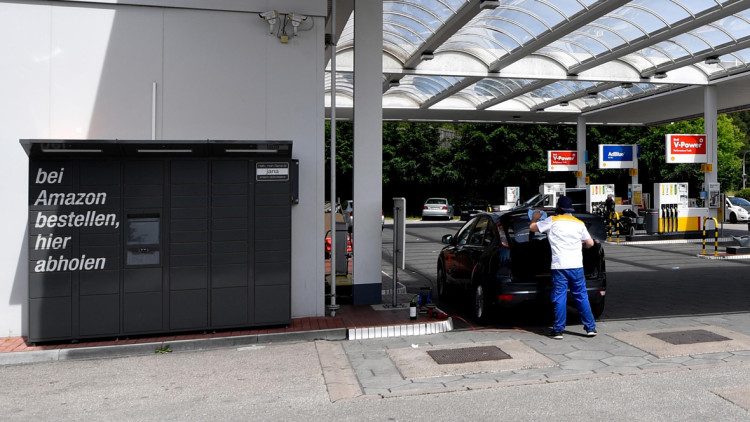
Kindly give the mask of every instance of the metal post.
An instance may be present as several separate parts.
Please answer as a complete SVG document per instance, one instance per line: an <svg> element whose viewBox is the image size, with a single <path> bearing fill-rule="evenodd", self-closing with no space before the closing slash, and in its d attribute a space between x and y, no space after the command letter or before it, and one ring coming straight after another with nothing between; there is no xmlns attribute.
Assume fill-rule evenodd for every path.
<svg viewBox="0 0 750 422"><path fill-rule="evenodd" d="M392 300L392 306L395 308L397 305L397 284L398 262L398 256L399 252L398 245L398 232L397 227L399 219L398 207L394 205L393 212L393 222L394 220L393 229L393 277Z"/></svg>
<svg viewBox="0 0 750 422"><path fill-rule="evenodd" d="M743 152L742 172L742 186L744 190L746 187L746 182L747 176L746 172L745 161L746 155L750 150Z"/></svg>
<svg viewBox="0 0 750 422"><path fill-rule="evenodd" d="M331 63L331 85L330 102L331 106L330 133L330 182L331 228L330 278L331 276L330 304L328 307L331 317L336 317L336 311L341 307L336 304L336 200L336 50L335 46L336 12L336 0L332 0L332 4L331 17L332 21L331 30Z"/></svg>

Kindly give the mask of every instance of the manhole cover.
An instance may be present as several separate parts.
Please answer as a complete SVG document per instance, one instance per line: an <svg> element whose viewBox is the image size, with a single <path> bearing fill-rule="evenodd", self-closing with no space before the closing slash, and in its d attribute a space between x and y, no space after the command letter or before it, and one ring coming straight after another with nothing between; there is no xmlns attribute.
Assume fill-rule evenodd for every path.
<svg viewBox="0 0 750 422"><path fill-rule="evenodd" d="M687 331L665 332L648 334L651 336L674 345L680 345L701 343L725 341L731 340L731 339L706 330L689 330Z"/></svg>
<svg viewBox="0 0 750 422"><path fill-rule="evenodd" d="M452 364L509 359L512 357L495 346L479 346L466 348L435 350L426 352L439 364Z"/></svg>

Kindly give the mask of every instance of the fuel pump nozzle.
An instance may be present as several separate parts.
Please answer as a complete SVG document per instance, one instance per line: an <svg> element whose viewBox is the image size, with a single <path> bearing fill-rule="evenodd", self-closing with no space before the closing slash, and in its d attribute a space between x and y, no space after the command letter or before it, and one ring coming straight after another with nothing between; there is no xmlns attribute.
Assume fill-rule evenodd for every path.
<svg viewBox="0 0 750 422"><path fill-rule="evenodd" d="M663 233L667 231L667 207L664 203L661 206L661 220L660 218L661 223L660 228L661 228L660 232Z"/></svg>
<svg viewBox="0 0 750 422"><path fill-rule="evenodd" d="M678 205L673 203L672 208L672 212L673 228L673 232L677 232L678 230Z"/></svg>

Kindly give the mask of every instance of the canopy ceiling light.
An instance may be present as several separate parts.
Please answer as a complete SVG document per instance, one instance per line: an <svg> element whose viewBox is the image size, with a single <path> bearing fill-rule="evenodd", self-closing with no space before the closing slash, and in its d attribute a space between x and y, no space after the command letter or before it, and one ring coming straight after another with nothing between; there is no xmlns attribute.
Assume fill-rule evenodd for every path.
<svg viewBox="0 0 750 422"><path fill-rule="evenodd" d="M710 65L717 64L721 63L720 62L719 56L707 56L705 60L705 64Z"/></svg>
<svg viewBox="0 0 750 422"><path fill-rule="evenodd" d="M421 54L421 60L425 61L434 59L434 55L433 52L429 51L426 51Z"/></svg>
<svg viewBox="0 0 750 422"><path fill-rule="evenodd" d="M598 97L598 93L596 92L591 92L586 95L586 98L591 99L597 99Z"/></svg>
<svg viewBox="0 0 750 422"><path fill-rule="evenodd" d="M500 2L499 1L487 0L481 0L479 6L480 6L480 10L487 9L494 9L498 7Z"/></svg>
<svg viewBox="0 0 750 422"><path fill-rule="evenodd" d="M622 83L621 86L622 89L629 89L633 87L633 84L631 83Z"/></svg>
<svg viewBox="0 0 750 422"><path fill-rule="evenodd" d="M567 101L563 101L559 103L560 106L565 107L569 106L569 102Z"/></svg>
<svg viewBox="0 0 750 422"><path fill-rule="evenodd" d="M667 76L666 72L657 72L653 74L653 78L658 79L665 79Z"/></svg>

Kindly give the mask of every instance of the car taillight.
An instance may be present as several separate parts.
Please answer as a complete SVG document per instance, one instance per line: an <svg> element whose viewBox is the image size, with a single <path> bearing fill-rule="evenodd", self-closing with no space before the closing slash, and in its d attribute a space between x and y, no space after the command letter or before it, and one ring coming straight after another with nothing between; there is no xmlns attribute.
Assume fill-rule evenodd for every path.
<svg viewBox="0 0 750 422"><path fill-rule="evenodd" d="M442 208L443 210L447 210L447 206L443 206Z"/></svg>
<svg viewBox="0 0 750 422"><path fill-rule="evenodd" d="M514 299L514 295L510 294L500 294L502 295L498 295L498 300L502 302L508 302Z"/></svg>
<svg viewBox="0 0 750 422"><path fill-rule="evenodd" d="M427 208L428 210L428 205L427 207L426 205L422 208L426 210Z"/></svg>

